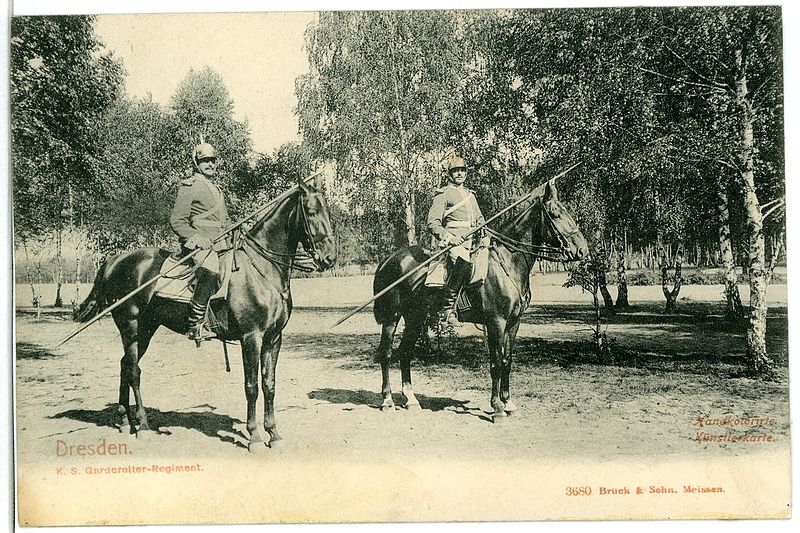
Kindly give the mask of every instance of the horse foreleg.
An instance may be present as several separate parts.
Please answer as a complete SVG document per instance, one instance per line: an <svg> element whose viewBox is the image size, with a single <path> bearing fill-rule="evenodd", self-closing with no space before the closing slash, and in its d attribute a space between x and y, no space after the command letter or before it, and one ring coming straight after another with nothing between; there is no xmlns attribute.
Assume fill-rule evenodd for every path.
<svg viewBox="0 0 800 533"><path fill-rule="evenodd" d="M519 325L518 323L507 330L504 336L504 348L505 354L504 363L501 379L501 385L500 396L505 405L504 411L509 415L517 410L517 406L510 400L510 376L513 357L513 348Z"/></svg>
<svg viewBox="0 0 800 533"><path fill-rule="evenodd" d="M125 341L125 354L124 358L129 381L133 392L136 405L136 419L138 420L137 437L145 437L142 433L150 430L150 428L142 398L141 389L141 369L139 365L139 343L135 335ZM133 326L134 331L137 326ZM133 421L131 423L133 427Z"/></svg>
<svg viewBox="0 0 800 533"><path fill-rule="evenodd" d="M505 404L501 396L501 382L504 371L504 338L505 324L496 320L487 322L487 338L489 350L490 366L490 372L492 381L491 404L493 411L492 416L493 422L498 423L506 416L505 408Z"/></svg>
<svg viewBox="0 0 800 533"><path fill-rule="evenodd" d="M256 406L258 397L260 356L262 344L262 337L256 332L252 332L245 335L241 340L244 376L244 385L247 404L247 419L246 426L250 436L248 448L251 452L264 450L264 442L256 418Z"/></svg>
<svg viewBox="0 0 800 533"><path fill-rule="evenodd" d="M393 411L394 405L390 383L389 366L392 351L393 337L397 327L398 321L393 321L382 325L381 339L376 354L376 360L381 364L382 378L382 385L381 392L383 400L380 407L382 411Z"/></svg>
<svg viewBox="0 0 800 533"><path fill-rule="evenodd" d="M419 409L420 405L418 400L415 395L413 389L411 375L411 360L416 342L420 334L422 327L420 322L407 320L398 350L399 354L402 380L402 392L406 400L406 408L410 410Z"/></svg>
<svg viewBox="0 0 800 533"><path fill-rule="evenodd" d="M120 361L120 374L119 397L119 403L117 408L117 412L120 424L119 431L124 433L126 426L132 434L135 426L133 418L133 414L130 407L130 397L131 377L132 373L130 369L130 360L129 362L126 351Z"/></svg>
<svg viewBox="0 0 800 533"><path fill-rule="evenodd" d="M282 439L277 430L274 409L274 400L276 392L276 368L280 349L282 342L282 334L280 332L271 343L264 342L261 352L262 384L262 388L264 393L264 427L270 437L268 445L272 445L276 442Z"/></svg>

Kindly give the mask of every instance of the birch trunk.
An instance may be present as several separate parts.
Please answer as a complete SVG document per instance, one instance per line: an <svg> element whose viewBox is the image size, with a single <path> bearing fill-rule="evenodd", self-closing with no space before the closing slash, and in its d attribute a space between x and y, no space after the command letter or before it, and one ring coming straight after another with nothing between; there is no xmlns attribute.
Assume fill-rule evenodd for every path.
<svg viewBox="0 0 800 533"><path fill-rule="evenodd" d="M415 204L413 192L410 192L406 197L404 208L404 220L406 231L406 237L408 245L417 245L417 240L415 228Z"/></svg>
<svg viewBox="0 0 800 533"><path fill-rule="evenodd" d="M54 307L58 308L63 307L63 300L61 295L61 291L63 280L63 268L62 245L62 231L60 227L56 231L56 271L55 275L56 289L56 294L54 303Z"/></svg>
<svg viewBox="0 0 800 533"><path fill-rule="evenodd" d="M629 308L628 293L626 270L626 266L625 262L626 258L626 239L622 238L621 242L617 242L615 248L617 263L617 286L618 290L617 295L617 299L615 305L616 309L621 310L625 310Z"/></svg>
<svg viewBox="0 0 800 533"><path fill-rule="evenodd" d="M728 196L725 181L721 179L718 183L718 188L717 192L718 200L719 230L719 242L722 264L724 271L724 281L727 306L726 315L730 318L743 318L744 313L740 295L738 288L736 268L732 251L732 241L730 227L730 219L728 203Z"/></svg>
<svg viewBox="0 0 800 533"><path fill-rule="evenodd" d="M765 268L765 244L763 230L763 219L755 186L753 156L754 149L753 126L753 111L748 89L745 60L742 50L736 50L736 63L740 74L736 82L736 103L741 115L740 176L740 184L743 194L749 234L748 259L748 270L750 282L750 314L747 335L747 363L752 373L759 375L772 375L774 363L768 356L766 345L766 334L768 305L767 296L767 282Z"/></svg>
<svg viewBox="0 0 800 533"><path fill-rule="evenodd" d="M683 252L679 249L676 255L675 262L675 278L673 284L673 288L669 290L668 281L668 271L670 267L666 252L663 253L661 265L662 283L662 290L666 300L665 313L671 314L676 312L676 303L682 284L682 270Z"/></svg>

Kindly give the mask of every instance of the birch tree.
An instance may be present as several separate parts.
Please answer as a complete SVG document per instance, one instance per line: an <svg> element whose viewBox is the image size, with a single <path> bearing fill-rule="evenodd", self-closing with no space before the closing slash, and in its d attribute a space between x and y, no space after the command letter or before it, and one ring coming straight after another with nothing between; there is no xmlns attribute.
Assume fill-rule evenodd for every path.
<svg viewBox="0 0 800 533"><path fill-rule="evenodd" d="M443 162L450 153L449 139L461 93L463 64L458 17L451 11L386 11L382 12L321 12L317 23L308 28L306 45L311 71L297 81L298 109L304 140L317 158L335 163L339 182L353 209L396 213L401 221L402 244L415 244L418 238L418 201L429 197L442 175Z"/></svg>
<svg viewBox="0 0 800 533"><path fill-rule="evenodd" d="M767 268L765 254L764 220L783 204L783 149L782 142L783 118L781 19L780 8L743 6L720 8L682 8L665 10L655 13L664 52L661 61L646 70L664 82L667 92L680 97L697 99L707 115L715 118L706 134L716 145L715 160L733 172L734 184L743 200L747 232L748 269L750 288L750 308L747 335L747 362L753 374L771 375L774 366L766 347L767 310Z"/></svg>

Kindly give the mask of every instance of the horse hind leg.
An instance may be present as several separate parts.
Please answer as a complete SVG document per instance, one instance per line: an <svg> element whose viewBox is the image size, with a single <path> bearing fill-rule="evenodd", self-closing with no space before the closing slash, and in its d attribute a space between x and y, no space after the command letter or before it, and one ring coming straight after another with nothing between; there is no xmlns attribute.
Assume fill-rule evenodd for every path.
<svg viewBox="0 0 800 533"><path fill-rule="evenodd" d="M391 360L393 340L399 319L382 324L381 340L376 352L376 360L381 364L382 380L382 385L381 389L382 401L380 408L382 411L389 412L394 409L394 405L390 383L389 366Z"/></svg>

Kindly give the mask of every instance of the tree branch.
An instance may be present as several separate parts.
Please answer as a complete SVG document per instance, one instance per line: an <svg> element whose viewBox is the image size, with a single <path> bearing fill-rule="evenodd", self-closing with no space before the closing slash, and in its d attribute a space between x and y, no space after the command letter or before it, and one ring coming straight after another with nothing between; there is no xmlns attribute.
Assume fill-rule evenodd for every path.
<svg viewBox="0 0 800 533"><path fill-rule="evenodd" d="M636 67L641 71L652 74L656 76L676 82L688 85L703 87L710 89L717 92L728 92L731 90L725 85L710 85L705 83L693 82L683 79L673 77L662 74L652 70L641 67Z"/></svg>
<svg viewBox="0 0 800 533"><path fill-rule="evenodd" d="M712 86L715 87L723 88L727 91L734 92L733 88L726 84L717 82L709 79L705 76L700 73L683 57L676 52L666 44L663 44L665 48L682 62L688 69L700 79L703 80Z"/></svg>
<svg viewBox="0 0 800 533"><path fill-rule="evenodd" d="M784 205L784 203L782 199L781 199L779 203L766 211L766 212L762 214L762 220L765 220L773 213L778 210L783 209Z"/></svg>
<svg viewBox="0 0 800 533"><path fill-rule="evenodd" d="M774 204L779 203L783 201L782 198L776 198L760 206L760 211L761 209L762 213L767 209L774 205Z"/></svg>

